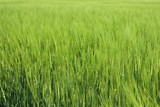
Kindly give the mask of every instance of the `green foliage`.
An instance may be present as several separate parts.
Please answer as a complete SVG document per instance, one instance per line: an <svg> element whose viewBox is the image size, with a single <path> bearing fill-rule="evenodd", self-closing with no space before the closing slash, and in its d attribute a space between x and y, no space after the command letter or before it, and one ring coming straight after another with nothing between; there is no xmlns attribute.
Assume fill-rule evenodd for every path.
<svg viewBox="0 0 160 107"><path fill-rule="evenodd" d="M97 2L99 1L89 2L61 2L57 1L39 2L28 1L20 2L10 2L0 2L0 107L5 106L12 107L16 106L29 107L49 106L54 107L130 107L153 107L160 106L160 23L160 2Z"/></svg>

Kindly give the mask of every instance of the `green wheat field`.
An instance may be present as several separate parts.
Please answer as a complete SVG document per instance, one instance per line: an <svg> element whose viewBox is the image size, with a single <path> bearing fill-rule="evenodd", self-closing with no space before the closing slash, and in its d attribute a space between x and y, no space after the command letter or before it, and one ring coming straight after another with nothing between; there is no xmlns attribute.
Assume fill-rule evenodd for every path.
<svg viewBox="0 0 160 107"><path fill-rule="evenodd" d="M160 105L160 0L97 0L15 0L0 0L0 107L159 107Z"/></svg>

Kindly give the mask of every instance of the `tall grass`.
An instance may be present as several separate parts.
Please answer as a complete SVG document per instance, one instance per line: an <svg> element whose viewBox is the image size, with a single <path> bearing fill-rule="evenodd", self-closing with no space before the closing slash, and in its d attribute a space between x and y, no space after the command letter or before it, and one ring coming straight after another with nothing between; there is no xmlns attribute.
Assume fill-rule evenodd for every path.
<svg viewBox="0 0 160 107"><path fill-rule="evenodd" d="M152 2L146 4L139 2L132 3L118 2L111 3L107 2L54 2L40 2L32 2L10 3L1 3L0 6L0 106L35 107L43 106L58 107L131 107L156 107L160 106L160 23L160 4Z"/></svg>

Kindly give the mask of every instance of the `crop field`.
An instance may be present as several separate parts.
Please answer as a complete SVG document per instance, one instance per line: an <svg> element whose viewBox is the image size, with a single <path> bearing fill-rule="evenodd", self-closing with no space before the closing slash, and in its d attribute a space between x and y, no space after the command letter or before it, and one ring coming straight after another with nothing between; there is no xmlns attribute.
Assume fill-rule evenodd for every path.
<svg viewBox="0 0 160 107"><path fill-rule="evenodd" d="M0 107L159 107L160 105L160 1L146 0L112 0L42 0L0 0Z"/></svg>

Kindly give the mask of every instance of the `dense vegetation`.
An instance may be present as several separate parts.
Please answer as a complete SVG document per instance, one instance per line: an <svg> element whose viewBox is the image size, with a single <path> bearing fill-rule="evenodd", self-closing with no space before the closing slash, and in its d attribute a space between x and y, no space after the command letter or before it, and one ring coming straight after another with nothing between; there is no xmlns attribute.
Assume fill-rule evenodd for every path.
<svg viewBox="0 0 160 107"><path fill-rule="evenodd" d="M156 107L160 106L160 2L156 1L152 2L153 1L109 1L75 1L71 0L65 1L13 1L0 0L0 106L34 107L42 106L51 107L133 107Z"/></svg>

